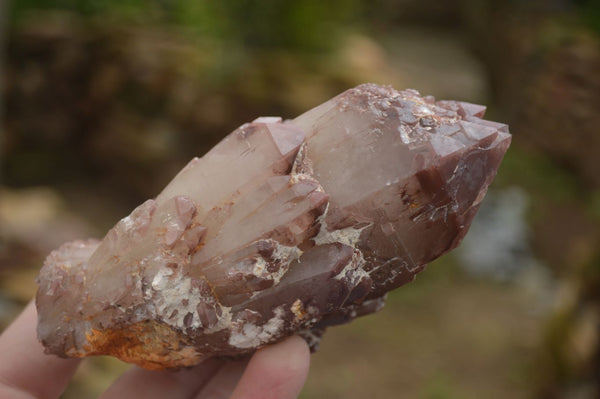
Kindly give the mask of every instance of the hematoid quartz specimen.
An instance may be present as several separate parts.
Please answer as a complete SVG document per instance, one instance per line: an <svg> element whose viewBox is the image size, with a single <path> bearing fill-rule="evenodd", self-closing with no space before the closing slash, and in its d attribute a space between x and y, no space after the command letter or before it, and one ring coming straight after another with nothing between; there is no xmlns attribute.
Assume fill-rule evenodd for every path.
<svg viewBox="0 0 600 399"><path fill-rule="evenodd" d="M37 306L39 317L38 334L48 353L72 357L108 354L152 370L194 365L211 356L239 356L298 332L314 347L326 328L381 309L387 292L413 280L426 264L457 246L466 233L511 140L507 125L483 120L484 106L424 97L414 90L401 91L368 83L345 92L293 120L285 121L275 117L262 117L241 126L201 158L194 158L155 199L148 200L115 225L102 240L83 240L66 243L48 256L38 278Z"/></svg>

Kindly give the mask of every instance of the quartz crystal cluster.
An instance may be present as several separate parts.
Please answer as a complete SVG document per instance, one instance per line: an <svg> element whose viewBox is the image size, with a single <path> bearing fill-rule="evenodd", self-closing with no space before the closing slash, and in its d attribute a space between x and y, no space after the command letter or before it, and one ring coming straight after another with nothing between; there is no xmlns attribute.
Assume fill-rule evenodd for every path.
<svg viewBox="0 0 600 399"><path fill-rule="evenodd" d="M66 243L48 256L37 280L38 334L48 353L72 357L108 354L152 370L190 366L212 356L237 357L296 333L303 335L314 348L326 328L381 309L387 292L413 280L427 263L457 246L465 234L512 138L506 125L482 119L484 106L424 97L414 90L401 91L366 83L345 92L293 120L264 116L241 126L201 158L194 158L155 199L148 200L115 225L102 240L83 240Z"/></svg>

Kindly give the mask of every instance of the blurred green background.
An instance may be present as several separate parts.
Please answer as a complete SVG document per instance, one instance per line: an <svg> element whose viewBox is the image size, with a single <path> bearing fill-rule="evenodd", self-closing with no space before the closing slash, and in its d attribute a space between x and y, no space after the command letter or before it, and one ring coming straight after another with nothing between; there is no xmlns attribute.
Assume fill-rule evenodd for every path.
<svg viewBox="0 0 600 399"><path fill-rule="evenodd" d="M390 294L384 311L327 331L301 398L600 398L600 69L600 3L582 0L450 0L214 1L202 0L15 0L0 2L1 105L0 174L0 330L6 327L35 292L34 279L47 253L68 239L101 235L145 198L153 197L192 156L201 155L238 125L264 114L290 118L361 82L373 82L414 89L441 98L488 104L488 118L509 123L514 140L471 233L458 251L435 262L413 283ZM93 398L128 366L110 358L95 358L83 363L64 398Z"/></svg>

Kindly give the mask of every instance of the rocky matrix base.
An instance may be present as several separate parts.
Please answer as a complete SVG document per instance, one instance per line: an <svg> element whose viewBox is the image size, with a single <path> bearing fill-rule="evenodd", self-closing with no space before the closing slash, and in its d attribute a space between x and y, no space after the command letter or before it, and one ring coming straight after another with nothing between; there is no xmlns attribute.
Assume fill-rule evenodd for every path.
<svg viewBox="0 0 600 399"><path fill-rule="evenodd" d="M213 356L241 356L292 334L301 333L314 348L325 328L383 308L385 293L412 280L429 262L460 244L511 140L507 125L483 120L484 106L424 97L414 90L401 91L366 83L345 92L293 120L282 122L280 118L262 117L237 129L203 157L193 159L155 199L146 201L115 226L102 241L85 240L66 243L48 256L37 280L38 334L48 353L71 357L107 354L152 370L191 366Z"/></svg>

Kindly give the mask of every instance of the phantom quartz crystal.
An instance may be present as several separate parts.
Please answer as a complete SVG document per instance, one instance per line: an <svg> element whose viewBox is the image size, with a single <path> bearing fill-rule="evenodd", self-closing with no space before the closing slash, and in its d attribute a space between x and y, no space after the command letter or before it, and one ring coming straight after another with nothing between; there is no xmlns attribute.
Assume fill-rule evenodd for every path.
<svg viewBox="0 0 600 399"><path fill-rule="evenodd" d="M293 334L301 334L314 349L326 328L381 309L387 292L413 280L427 263L456 247L465 235L511 141L507 125L482 119L486 107L462 102L436 101L413 90L400 91L373 84L363 84L347 91L292 120L264 116L235 130L201 158L194 158L155 199L148 200L115 225L102 240L83 240L66 243L48 256L37 280L38 335L47 352L68 358L108 354L149 369L175 368L195 365L213 356L238 357Z"/></svg>

